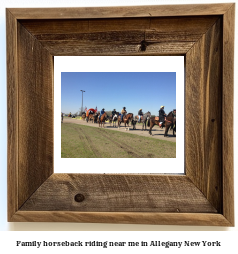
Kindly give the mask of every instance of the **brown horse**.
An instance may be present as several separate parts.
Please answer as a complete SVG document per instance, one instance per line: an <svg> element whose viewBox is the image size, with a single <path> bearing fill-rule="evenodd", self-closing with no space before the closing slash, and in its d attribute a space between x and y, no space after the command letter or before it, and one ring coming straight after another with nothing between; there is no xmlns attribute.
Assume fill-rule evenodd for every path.
<svg viewBox="0 0 238 254"><path fill-rule="evenodd" d="M82 119L85 120L86 116L86 113L83 113L82 115Z"/></svg>
<svg viewBox="0 0 238 254"><path fill-rule="evenodd" d="M128 129L129 131L129 121L133 120L133 114L131 113L129 113L124 116L122 121L121 120L121 116L118 117L118 128L120 128L121 121L122 122L124 122L125 124L126 131ZM128 125L128 128L126 128L126 123Z"/></svg>
<svg viewBox="0 0 238 254"><path fill-rule="evenodd" d="M86 120L87 122L92 120L92 123L94 118L93 114L89 114Z"/></svg>
<svg viewBox="0 0 238 254"><path fill-rule="evenodd" d="M98 119L98 118L100 114L101 113L97 112L93 114L93 118L91 119L93 119L93 123L97 123Z"/></svg>
<svg viewBox="0 0 238 254"><path fill-rule="evenodd" d="M168 137L168 132L169 128L173 128L173 125L174 127L176 122L176 118L174 118L174 116L172 112L172 110L167 116L165 121L162 125L162 127L165 127L165 130L164 137ZM149 134L152 135L152 132L151 131L153 127L155 124L159 126L160 126L159 123L160 122L158 118L158 120L155 120L155 117L152 117L148 123L148 127L150 127ZM173 134L174 136L174 131Z"/></svg>
<svg viewBox="0 0 238 254"><path fill-rule="evenodd" d="M102 115L101 115L100 120L98 115L98 119L99 125L100 128L100 122L101 124L101 128L102 126L102 122L103 124L103 129L104 127L105 122L107 119L107 113L106 112Z"/></svg>

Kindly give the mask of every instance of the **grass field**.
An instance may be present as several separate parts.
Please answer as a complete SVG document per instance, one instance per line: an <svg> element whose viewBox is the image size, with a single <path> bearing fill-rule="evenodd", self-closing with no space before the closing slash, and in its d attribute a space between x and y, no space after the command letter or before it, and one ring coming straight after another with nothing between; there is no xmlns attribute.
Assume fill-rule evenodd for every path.
<svg viewBox="0 0 238 254"><path fill-rule="evenodd" d="M61 157L64 158L176 158L176 142L165 141L148 137L149 138L136 135L109 130L70 123L65 123L61 125Z"/></svg>

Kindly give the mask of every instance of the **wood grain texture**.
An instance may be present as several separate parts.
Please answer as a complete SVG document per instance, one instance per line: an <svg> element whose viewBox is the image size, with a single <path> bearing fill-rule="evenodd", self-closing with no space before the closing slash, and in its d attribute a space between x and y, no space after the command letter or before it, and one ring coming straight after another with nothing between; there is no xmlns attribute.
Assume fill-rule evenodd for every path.
<svg viewBox="0 0 238 254"><path fill-rule="evenodd" d="M112 18L143 17L160 16L160 17L185 16L213 15L221 15L225 13L232 5L232 3L225 3L221 4L202 4L180 5L164 5L139 6L117 7L101 7L93 8L95 7L75 8L11 8L9 9L16 18L20 20L23 19L75 19L79 18L83 19Z"/></svg>
<svg viewBox="0 0 238 254"><path fill-rule="evenodd" d="M41 44L18 23L18 60L19 70L18 79L19 77L18 110L19 117L18 142L19 149L18 160L19 164L18 171L18 186L19 192L18 196L19 208L32 194L53 172L53 59L46 49L42 48Z"/></svg>
<svg viewBox="0 0 238 254"><path fill-rule="evenodd" d="M8 221L12 216L19 209L18 202L18 113L18 77L17 72L18 68L17 47L17 21L7 9L6 14L6 21L7 43L7 113L7 131L8 147L7 151L8 177Z"/></svg>
<svg viewBox="0 0 238 254"><path fill-rule="evenodd" d="M187 35L188 37L203 34L215 23L219 16L215 15L216 16L196 17L160 17L138 18L127 18L95 19L86 19L46 20L42 19L38 20L21 20L19 21L32 35L37 37L38 40L51 39L51 40L58 36L57 39L66 38L71 35L72 36L79 34L102 32L131 31L138 31L151 30L155 33L167 34L176 34Z"/></svg>
<svg viewBox="0 0 238 254"><path fill-rule="evenodd" d="M215 23L218 18L217 16L210 16L205 19L202 17L190 18L192 17L169 18L139 18L90 20L47 20L21 21L21 24L53 55L57 56L70 55L135 55L179 55L186 54L208 29ZM146 53L140 50L142 40L147 42Z"/></svg>
<svg viewBox="0 0 238 254"><path fill-rule="evenodd" d="M222 95L222 21L220 18L209 30L193 48L186 54L186 113L185 117L186 139L185 143L186 159L186 174L204 194L220 213L222 210L222 124L222 105L221 101Z"/></svg>
<svg viewBox="0 0 238 254"><path fill-rule="evenodd" d="M223 158L223 200L224 204L223 209L223 213L234 225L234 163L233 158L234 146L233 142L234 134L234 122L233 118L234 112L234 101L233 97L234 93L234 35L235 13L235 5L233 5L226 13L223 17L223 70L223 77L222 100L222 112L223 118L222 123L223 133L222 137L223 155L222 160Z"/></svg>
<svg viewBox="0 0 238 254"><path fill-rule="evenodd" d="M63 211L113 212L126 211L135 212L172 212L191 213L193 212L216 213L217 211L191 181L185 176L142 175L115 175L93 174L54 174L47 180L40 187L20 209L22 211ZM81 202L76 202L74 199L77 194L82 194L86 199Z"/></svg>
<svg viewBox="0 0 238 254"><path fill-rule="evenodd" d="M207 226L225 226L227 227L232 226L223 215L219 214L205 213L166 213L144 212L85 212L63 211L19 211L13 216L12 221L19 222L67 222L90 223L112 223L135 224L141 224L164 225L174 225Z"/></svg>

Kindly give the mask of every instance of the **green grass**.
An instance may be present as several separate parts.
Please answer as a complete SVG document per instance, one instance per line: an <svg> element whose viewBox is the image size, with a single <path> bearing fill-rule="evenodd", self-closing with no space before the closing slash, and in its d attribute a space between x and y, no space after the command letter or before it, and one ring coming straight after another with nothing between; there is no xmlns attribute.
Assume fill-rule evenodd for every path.
<svg viewBox="0 0 238 254"><path fill-rule="evenodd" d="M148 137L144 137L137 135L99 128L91 127L77 124L63 123L61 126L61 157L64 158L176 158L176 143L174 142L161 140Z"/></svg>

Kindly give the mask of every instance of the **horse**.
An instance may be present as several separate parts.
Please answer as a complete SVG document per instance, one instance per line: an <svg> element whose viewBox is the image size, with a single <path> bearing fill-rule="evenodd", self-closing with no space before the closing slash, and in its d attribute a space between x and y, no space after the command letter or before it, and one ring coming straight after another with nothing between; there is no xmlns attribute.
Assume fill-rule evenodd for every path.
<svg viewBox="0 0 238 254"><path fill-rule="evenodd" d="M93 109L89 109L86 113L86 118L87 124L89 120L92 120L93 122L93 116L96 111Z"/></svg>
<svg viewBox="0 0 238 254"><path fill-rule="evenodd" d="M85 120L86 116L86 113L83 113L82 115L82 119Z"/></svg>
<svg viewBox="0 0 238 254"><path fill-rule="evenodd" d="M119 112L117 112L113 115L115 116L110 116L109 119L110 125L111 127L111 123L113 123L113 127L117 127L116 126L116 121L118 120ZM114 125L115 123L115 126Z"/></svg>
<svg viewBox="0 0 238 254"><path fill-rule="evenodd" d="M95 114L94 112L92 119L93 123L97 123L98 119L98 118L100 114L101 113L97 112Z"/></svg>
<svg viewBox="0 0 238 254"><path fill-rule="evenodd" d="M176 122L176 117L175 119L172 111L166 116L166 119L164 123L163 122L162 127L165 127L165 130L164 137L168 137L168 132L169 128L173 128L173 126L174 126ZM155 124L161 127L159 123L160 122L158 118L158 120L154 117L152 117L148 123L148 127L150 127L149 132L150 135L152 135L151 129L152 131L152 129ZM174 136L174 133L173 134Z"/></svg>
<svg viewBox="0 0 238 254"><path fill-rule="evenodd" d="M176 117L174 117L173 124L171 127L172 130L173 128L173 136L175 136L176 130Z"/></svg>
<svg viewBox="0 0 238 254"><path fill-rule="evenodd" d="M107 116L108 117L106 112L102 115L101 115L100 119L98 115L99 128L100 126L100 122L101 124L101 128L102 126L102 122L103 124L103 129L104 127L105 121L107 120Z"/></svg>
<svg viewBox="0 0 238 254"><path fill-rule="evenodd" d="M151 115L151 114L149 111L147 112L141 116L140 121L143 125L142 126L142 132L143 130L147 130L146 127L146 126L150 119Z"/></svg>
<svg viewBox="0 0 238 254"><path fill-rule="evenodd" d="M137 129L136 128L137 118L137 116L135 116L134 119L131 120L131 125L133 126L133 130Z"/></svg>
<svg viewBox="0 0 238 254"><path fill-rule="evenodd" d="M86 120L87 122L92 120L93 123L94 116L93 115L95 114L89 114Z"/></svg>
<svg viewBox="0 0 238 254"><path fill-rule="evenodd" d="M122 122L126 123L125 124L125 129L127 130L128 129L129 131L129 121L132 120L133 120L133 114L131 113L126 114L123 118ZM120 128L121 118L121 116L119 116L118 119L118 130ZM128 128L126 128L126 124L128 124Z"/></svg>

